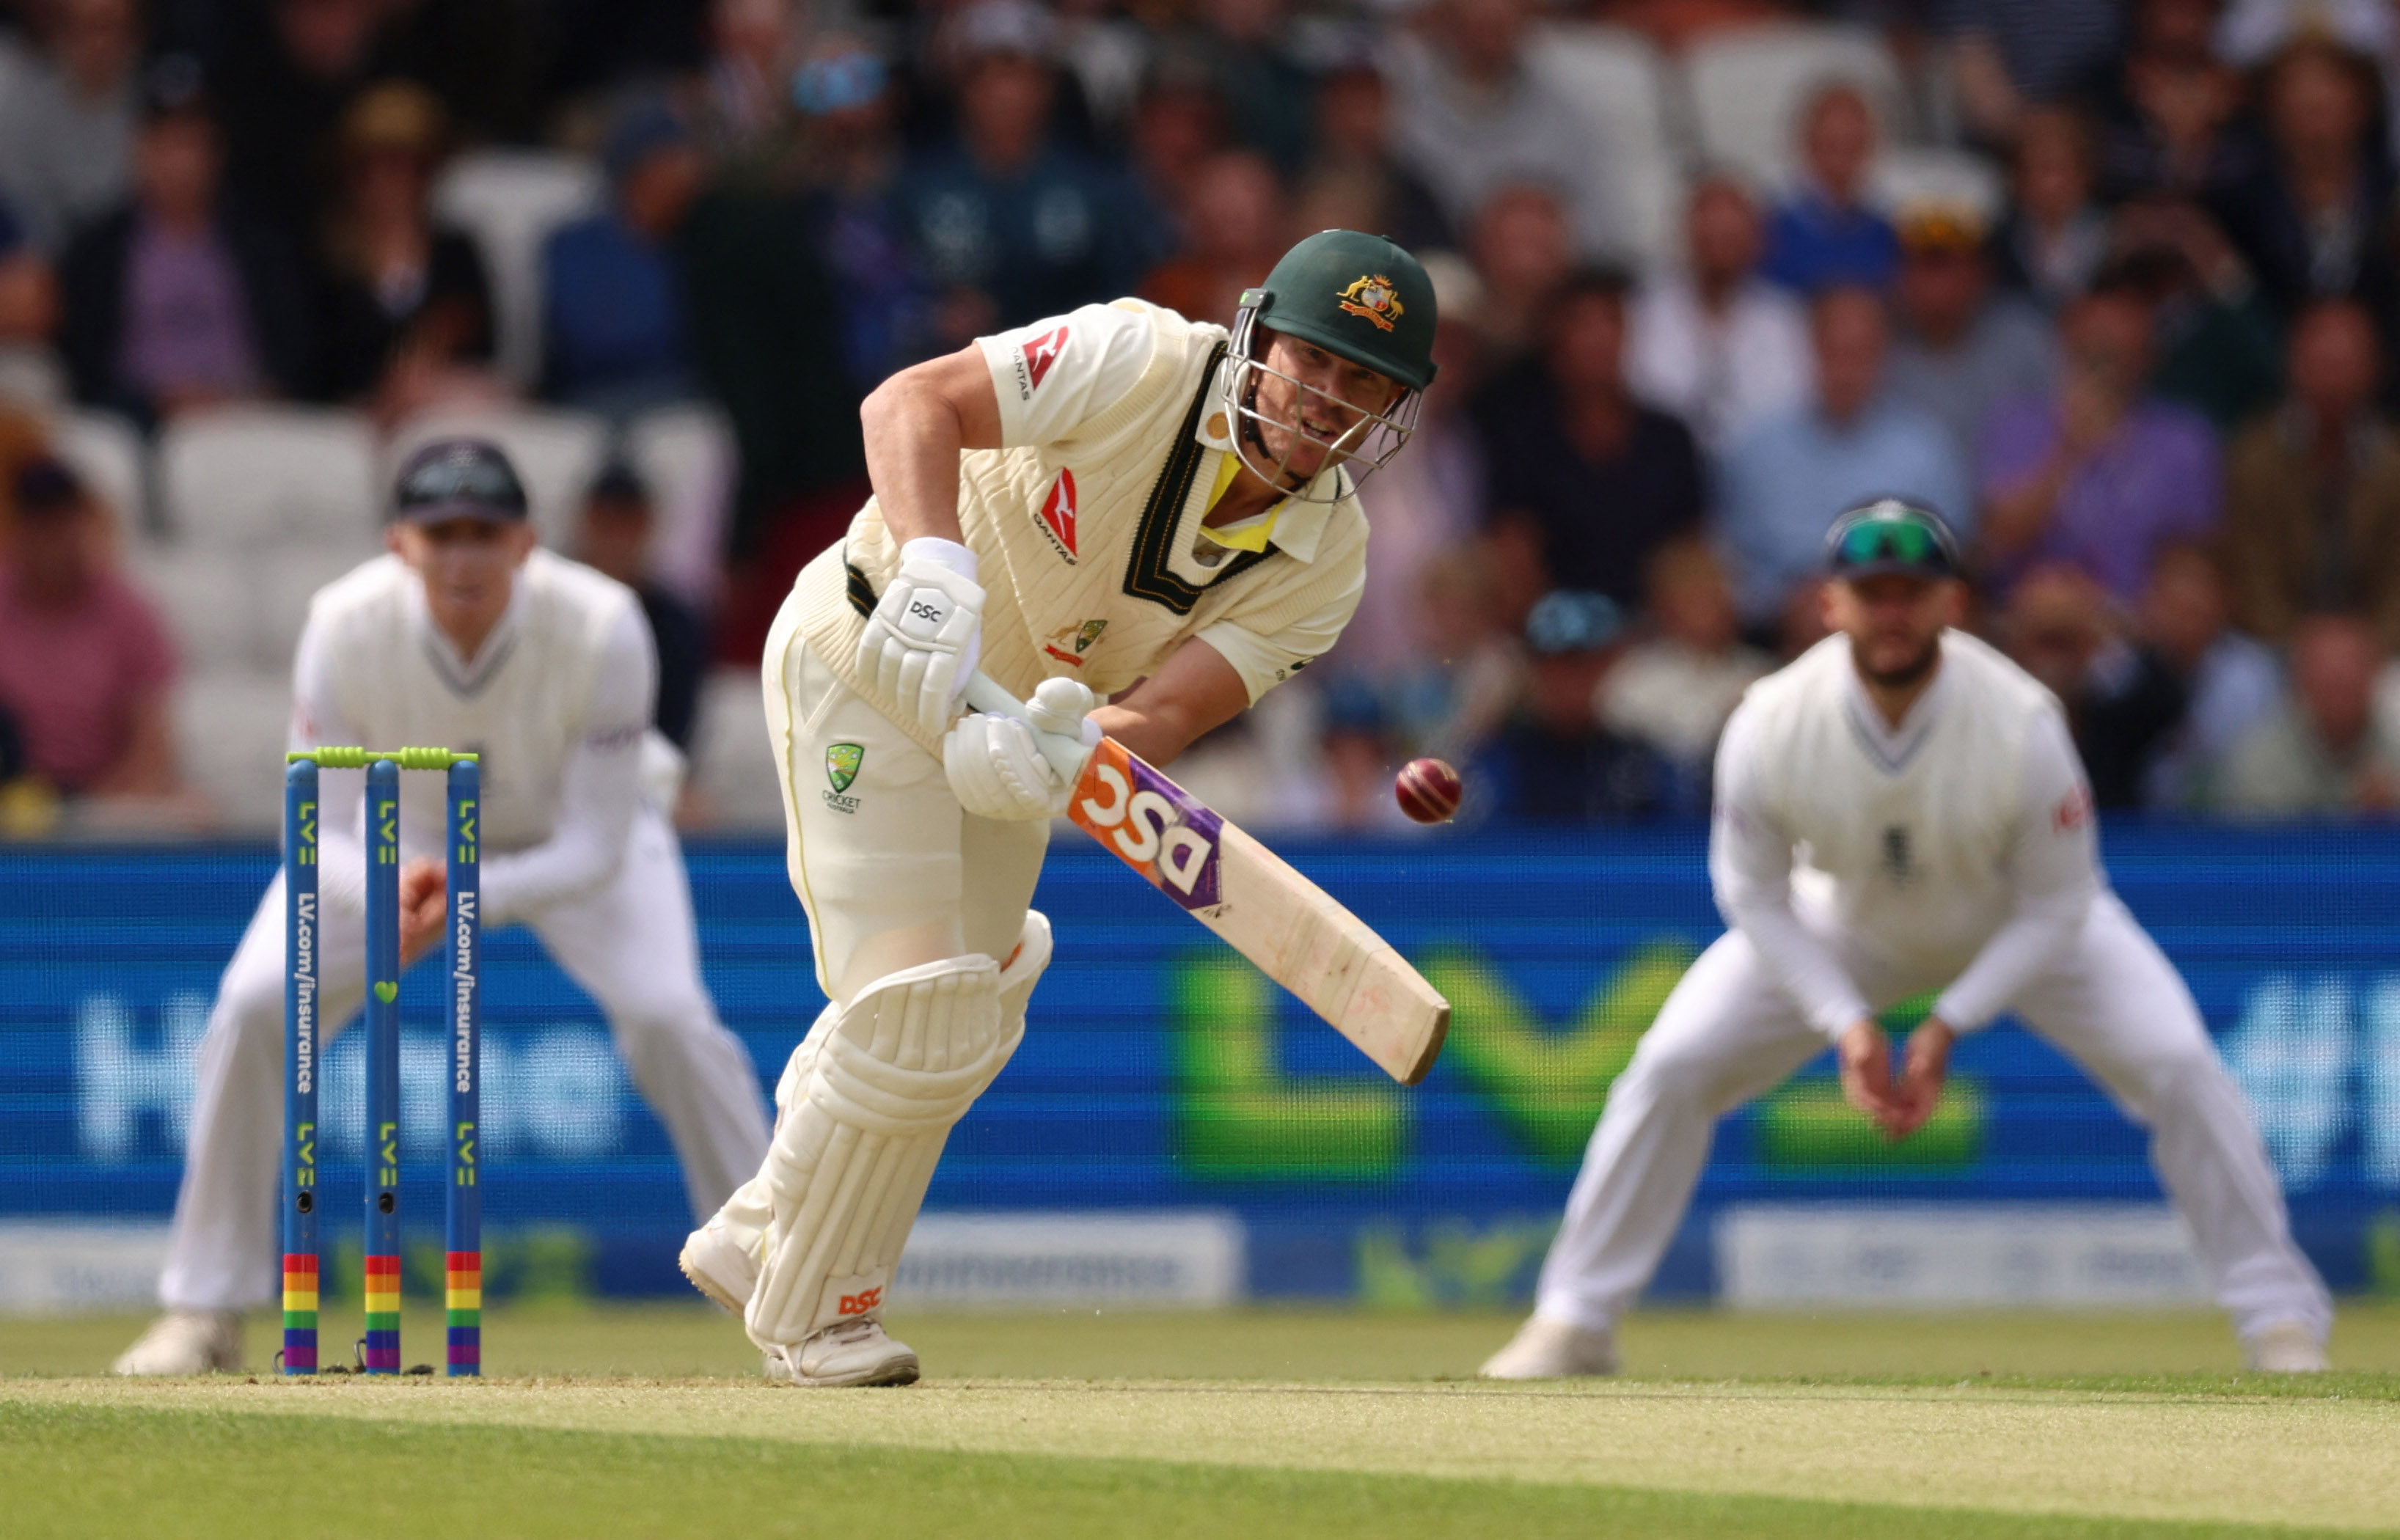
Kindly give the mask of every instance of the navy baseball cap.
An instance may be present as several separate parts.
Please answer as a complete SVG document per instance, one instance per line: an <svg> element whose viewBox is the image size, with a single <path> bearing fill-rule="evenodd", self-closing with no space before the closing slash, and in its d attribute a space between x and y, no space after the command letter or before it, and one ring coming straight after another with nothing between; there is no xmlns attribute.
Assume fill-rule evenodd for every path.
<svg viewBox="0 0 2400 1540"><path fill-rule="evenodd" d="M498 446L485 441L463 438L437 441L420 447L408 457L398 475L390 516L395 521L428 525L463 516L496 522L525 522L529 516L527 497L510 461Z"/></svg>
<svg viewBox="0 0 2400 1540"><path fill-rule="evenodd" d="M1962 566L1957 539L1942 518L1930 509L1897 497L1882 497L1853 507L1837 516L1826 537L1825 565L1828 575L1838 579L1854 579L1896 573L1929 579L1943 579L1958 577Z"/></svg>

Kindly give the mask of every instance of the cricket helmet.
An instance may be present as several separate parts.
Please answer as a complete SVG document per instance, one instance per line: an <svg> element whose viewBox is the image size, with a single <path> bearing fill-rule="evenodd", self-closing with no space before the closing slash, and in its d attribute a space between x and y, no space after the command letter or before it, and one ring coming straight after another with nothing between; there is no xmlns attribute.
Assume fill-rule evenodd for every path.
<svg viewBox="0 0 2400 1540"><path fill-rule="evenodd" d="M1276 485L1285 485L1285 464L1267 464L1256 402L1259 378L1270 373L1305 392L1325 393L1266 365L1267 332L1300 339L1383 375L1403 388L1399 397L1381 412L1366 411L1336 444L1354 484L1393 458L1413 430L1423 394L1437 374L1433 355L1438 311L1432 281L1416 257L1387 238L1345 230L1325 230L1302 239L1279 259L1261 284L1242 293L1234 329L1232 395L1242 422L1234 436L1236 451L1249 469ZM1362 413L1356 403L1342 402L1345 413Z"/></svg>

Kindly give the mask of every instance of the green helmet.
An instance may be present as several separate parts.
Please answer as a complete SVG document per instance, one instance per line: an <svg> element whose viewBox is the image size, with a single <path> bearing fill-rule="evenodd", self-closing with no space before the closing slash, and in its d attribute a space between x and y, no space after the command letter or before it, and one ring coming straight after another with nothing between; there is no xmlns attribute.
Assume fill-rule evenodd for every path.
<svg viewBox="0 0 2400 1540"><path fill-rule="evenodd" d="M1432 353L1437 311L1431 281L1417 259L1388 238L1343 230L1327 230L1302 240L1277 262L1261 287L1243 293L1231 338L1231 390L1238 421L1234 450L1251 471L1302 501L1335 501L1398 454L1413 431L1425 389L1436 375ZM1271 375L1302 395L1327 393L1270 364L1262 329L1292 337L1374 372L1401 388L1397 397L1381 408L1343 401L1338 410L1355 420L1330 447L1343 474L1309 478L1303 486L1287 470L1302 439L1284 425L1271 422L1259 404L1261 380ZM1265 448L1268 432L1289 434L1279 457Z"/></svg>
<svg viewBox="0 0 2400 1540"><path fill-rule="evenodd" d="M1262 284L1242 295L1237 334L1250 322L1311 342L1346 360L1371 368L1414 391L1423 391L1435 377L1433 348L1438 312L1431 280L1415 256L1386 238L1345 230L1325 230L1301 240L1277 262Z"/></svg>

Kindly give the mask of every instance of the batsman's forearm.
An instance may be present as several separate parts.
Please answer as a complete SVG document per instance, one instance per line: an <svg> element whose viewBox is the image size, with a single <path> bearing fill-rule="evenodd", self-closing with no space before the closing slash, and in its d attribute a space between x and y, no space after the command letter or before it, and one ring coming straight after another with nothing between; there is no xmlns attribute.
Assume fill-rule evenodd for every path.
<svg viewBox="0 0 2400 1540"><path fill-rule="evenodd" d="M942 393L923 382L902 374L888 380L868 396L860 410L867 470L880 512L896 543L928 536L963 543L959 513L959 457L964 443L964 429L956 408Z"/></svg>

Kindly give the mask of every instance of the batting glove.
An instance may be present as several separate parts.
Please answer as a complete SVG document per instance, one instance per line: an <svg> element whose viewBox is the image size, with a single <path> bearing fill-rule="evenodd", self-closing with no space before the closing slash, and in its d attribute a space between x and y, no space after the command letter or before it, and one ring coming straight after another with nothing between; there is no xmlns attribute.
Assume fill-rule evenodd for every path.
<svg viewBox="0 0 2400 1540"><path fill-rule="evenodd" d="M1044 726L1038 728L1011 716L977 713L961 718L944 740L944 765L949 784L966 812L995 821L1015 823L1064 815L1084 766L1100 741L1100 729L1085 715L1095 702L1090 690L1071 681L1047 681L1030 706L1029 715Z"/></svg>
<svg viewBox="0 0 2400 1540"><path fill-rule="evenodd" d="M859 645L858 664L862 682L896 702L903 715L930 736L943 733L958 711L958 701L980 657L980 620L986 594L977 580L975 553L953 541L920 537L903 545L901 565L868 620Z"/></svg>

